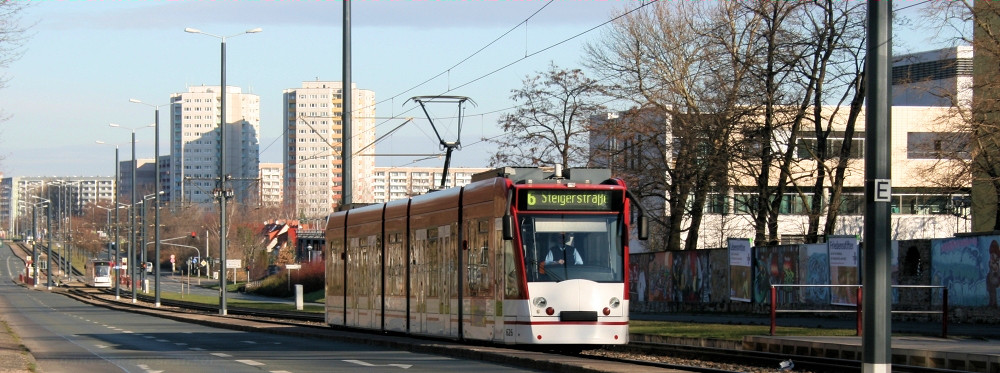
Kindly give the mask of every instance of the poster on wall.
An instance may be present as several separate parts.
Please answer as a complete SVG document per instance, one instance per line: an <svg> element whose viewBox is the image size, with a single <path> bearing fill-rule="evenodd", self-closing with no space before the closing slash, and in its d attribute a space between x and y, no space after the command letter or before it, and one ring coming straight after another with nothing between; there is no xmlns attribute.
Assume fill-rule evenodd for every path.
<svg viewBox="0 0 1000 373"><path fill-rule="evenodd" d="M752 239L729 238L728 241L729 259L730 275L730 300L734 301L751 302L752 263Z"/></svg>
<svg viewBox="0 0 1000 373"><path fill-rule="evenodd" d="M857 236L829 236L827 241L830 267L830 285L859 285L859 248ZM833 286L831 293L831 304L836 305L857 306L857 287Z"/></svg>

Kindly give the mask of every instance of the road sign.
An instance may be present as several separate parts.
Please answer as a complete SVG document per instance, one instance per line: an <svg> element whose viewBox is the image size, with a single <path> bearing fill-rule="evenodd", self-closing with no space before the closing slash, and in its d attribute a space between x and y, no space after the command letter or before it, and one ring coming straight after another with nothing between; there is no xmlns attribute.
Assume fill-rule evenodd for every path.
<svg viewBox="0 0 1000 373"><path fill-rule="evenodd" d="M175 256L176 255L172 254L170 256L170 261L171 263L175 263Z"/></svg>
<svg viewBox="0 0 1000 373"><path fill-rule="evenodd" d="M874 196L873 200L876 202L891 202L891 179L875 179Z"/></svg>
<svg viewBox="0 0 1000 373"><path fill-rule="evenodd" d="M226 269L238 269L242 268L241 259L227 259L226 262Z"/></svg>
<svg viewBox="0 0 1000 373"><path fill-rule="evenodd" d="M301 269L301 264L286 264L286 269L290 269L288 270L295 269Z"/></svg>

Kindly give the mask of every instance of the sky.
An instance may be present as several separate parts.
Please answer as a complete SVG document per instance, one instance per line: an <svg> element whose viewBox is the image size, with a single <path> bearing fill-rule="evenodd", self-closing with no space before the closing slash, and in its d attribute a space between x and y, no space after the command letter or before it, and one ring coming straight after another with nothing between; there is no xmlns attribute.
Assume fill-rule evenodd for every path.
<svg viewBox="0 0 1000 373"><path fill-rule="evenodd" d="M0 109L8 118L0 124L0 174L8 176L114 176L114 146L119 145L121 160L131 159L130 130L137 131L136 158L154 158L153 133L154 108L129 102L130 98L157 105L167 104L172 93L186 92L189 86L220 84L220 39L183 32L188 27L227 37L259 26L264 32L227 38L227 84L261 96L261 162L281 162L282 91L312 80L342 81L342 1L315 0L31 0L21 22L31 26L22 57L0 72L9 82L0 92ZM378 138L410 117L415 119L376 144L376 165L443 167L443 158L426 155L441 154L436 135L417 104L407 101L408 97L441 94L469 96L476 104L466 108L460 140L463 146L452 158L452 167L487 167L493 148L481 139L501 133L496 119L515 104L509 97L525 78L545 71L551 62L562 68L583 68L583 46L606 34L610 17L641 5L639 0L356 0L351 3L352 81L359 88L375 91ZM904 43L894 50L919 50L927 44L922 32L901 27ZM160 116L161 156L169 152L169 120L165 105ZM434 120L444 137L457 137L457 120ZM446 117L456 114L453 106L432 106L431 116ZM111 128L109 122L126 128Z"/></svg>

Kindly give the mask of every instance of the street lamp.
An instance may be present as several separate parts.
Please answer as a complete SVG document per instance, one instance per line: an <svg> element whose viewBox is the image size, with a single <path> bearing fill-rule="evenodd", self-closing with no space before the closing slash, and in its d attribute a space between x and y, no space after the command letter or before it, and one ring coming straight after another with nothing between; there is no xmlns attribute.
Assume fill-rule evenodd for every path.
<svg viewBox="0 0 1000 373"><path fill-rule="evenodd" d="M154 204L154 253L157 264L159 263L160 251L161 247L159 239L160 231L160 219L159 208L161 205L159 196L162 192L160 181L160 165L159 158L160 154L159 149L160 144L159 135L159 107L168 105L155 105L143 102L137 99L129 99L130 102L149 106L154 108L154 118L155 116L154 127L155 134L154 141L155 142L154 149L155 149L154 160L155 166L154 171L155 175ZM160 307L161 303L160 280L160 268L158 264L154 267L155 307ZM143 254L147 250L143 247Z"/></svg>
<svg viewBox="0 0 1000 373"><path fill-rule="evenodd" d="M139 259L137 265L144 265L147 261L147 250L146 245L143 244L146 238L146 213L148 204L147 201L157 199L160 194L165 194L161 191L158 193L154 193L143 196L141 201L137 202L143 206L141 206L140 213L143 222L139 242L141 251L139 254ZM147 271L140 269L138 277L143 287L144 291L148 293L148 285L145 278ZM154 204L153 210L158 210L160 207ZM156 262L159 263L159 258L157 254ZM156 284L157 287L160 284Z"/></svg>
<svg viewBox="0 0 1000 373"><path fill-rule="evenodd" d="M51 290L52 286L51 266L52 256L51 246L52 244L52 233L51 229L52 211L52 207L51 200L36 196L31 197L41 200L46 203L47 211L47 229L48 241L46 245L47 253L47 290Z"/></svg>
<svg viewBox="0 0 1000 373"><path fill-rule="evenodd" d="M63 254L60 258L60 267L64 269L63 278L68 280L72 275L72 258L73 254L72 249L73 244L72 239L72 218L75 208L73 200L73 195L67 187L75 185L79 188L81 181L55 180L49 184L59 186L58 192L59 218L59 227L63 243ZM78 190L77 196L81 195Z"/></svg>
<svg viewBox="0 0 1000 373"><path fill-rule="evenodd" d="M137 202L137 197L136 192L137 188L136 181L136 170L138 166L135 152L136 134L137 129L148 127L154 127L156 124L132 128L124 127L114 123L109 123L110 127L127 129L131 131L132 158L131 165L131 205L134 206ZM130 242L127 257L132 258L136 249L135 246L136 233L135 224L135 208L130 210L130 223L131 227L130 234ZM132 303L137 303L137 297L135 284L131 283L132 297ZM129 269L130 274L129 278L130 282L134 280L135 265L133 264Z"/></svg>
<svg viewBox="0 0 1000 373"><path fill-rule="evenodd" d="M119 201L120 176L119 145L114 143L115 149L115 162L114 166L115 174L115 189L114 194L115 216L115 235L114 240L115 254L114 258L116 275L115 278L116 301L120 299L120 288L118 285L121 276L120 269L120 263L118 255L119 251L119 218L118 209L121 208ZM97 139L97 144L103 144L112 145Z"/></svg>
<svg viewBox="0 0 1000 373"><path fill-rule="evenodd" d="M39 268L37 248L38 243L40 239L32 239L32 258L34 278L33 287L38 287L39 272ZM32 204L33 223L32 224L32 237L37 236L37 212L36 208L41 205L48 205L50 201L44 199L44 201ZM32 197L40 198L41 197L33 196Z"/></svg>
<svg viewBox="0 0 1000 373"><path fill-rule="evenodd" d="M220 203L220 260L223 266L220 278L220 315L227 315L226 300L226 270L225 266L226 260L226 201L232 194L226 190L226 180L227 176L225 170L225 142L226 112L226 39L245 34L262 32L262 28L255 28L236 34L228 36L222 36L206 33L194 28L185 28L184 32L200 34L216 38L221 40L221 81L220 86L221 92L220 109L219 145L219 159L218 182L215 193Z"/></svg>

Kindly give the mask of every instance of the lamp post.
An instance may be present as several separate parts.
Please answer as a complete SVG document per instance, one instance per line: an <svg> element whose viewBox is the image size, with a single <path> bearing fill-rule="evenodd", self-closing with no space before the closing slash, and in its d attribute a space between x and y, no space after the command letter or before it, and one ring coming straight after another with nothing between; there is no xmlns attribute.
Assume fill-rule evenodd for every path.
<svg viewBox="0 0 1000 373"><path fill-rule="evenodd" d="M110 127L127 129L131 131L132 160L131 163L131 186L130 188L131 204L134 208L137 202L136 170L138 166L135 152L136 134L136 130L142 128L155 126L155 124L133 128L124 127L111 122ZM134 260L136 234L135 223L135 210L133 207L130 212L130 242L127 257ZM137 303L137 296L134 282L135 266L134 262L129 268L129 280L133 282L131 285L132 303Z"/></svg>
<svg viewBox="0 0 1000 373"><path fill-rule="evenodd" d="M221 81L220 85L221 95L220 103L221 107L220 114L219 137L219 163L217 187L214 193L219 200L220 205L220 260L223 266L220 278L220 315L227 315L226 300L226 270L225 266L226 260L226 200L231 197L231 193L226 189L226 180L228 176L225 171L225 130L227 125L226 120L226 39L246 34L262 32L262 28L255 28L236 34L228 36L222 36L206 33L194 28L185 28L184 32L207 35L221 40Z"/></svg>
<svg viewBox="0 0 1000 373"><path fill-rule="evenodd" d="M154 146L155 151L154 156L155 169L154 210L154 256L157 264L154 268L155 307L160 307L161 303L160 280L160 269L159 262L161 246L160 241L159 207L161 206L159 194L163 194L160 183L160 177L159 148L160 144L159 135L159 107L168 105L155 105L143 102L137 99L129 99L130 102L149 106L154 108L154 129L155 133ZM142 251L145 252L145 246Z"/></svg>
<svg viewBox="0 0 1000 373"><path fill-rule="evenodd" d="M63 249L63 254L60 259L60 267L64 269L63 276L64 279L69 279L72 275L72 218L75 208L73 200L73 195L67 187L74 185L78 187L82 181L55 180L50 184L59 186L58 195L58 204L60 208L59 228L62 233ZM77 197L81 193L77 190ZM62 220L65 218L65 226Z"/></svg>
<svg viewBox="0 0 1000 373"><path fill-rule="evenodd" d="M146 213L149 200L157 200L159 195L164 193L161 191L158 193L154 193L143 196L141 201L139 203L142 205L140 215L142 218L142 228L139 242L141 251L139 255L140 259L138 265L144 265L147 261L146 256L147 250L146 245L142 244L146 238ZM144 288L144 292L148 292L148 288L146 285L146 270L140 270L139 276L140 282ZM158 211L159 207L155 203L153 209ZM159 253L156 253L157 256L156 261L159 265ZM158 237L154 238L154 242L158 242ZM158 287L159 284L154 284ZM157 265L157 272L159 266Z"/></svg>
<svg viewBox="0 0 1000 373"><path fill-rule="evenodd" d="M115 228L114 241L115 253L114 257L115 267L115 282L116 300L120 299L120 291L119 284L121 275L120 270L120 261L118 256L119 252L119 220L118 209L121 208L119 201L120 176L119 145L115 144L115 190L114 195L115 217ZM112 145L99 140L98 139L97 144L105 144Z"/></svg>
<svg viewBox="0 0 1000 373"><path fill-rule="evenodd" d="M34 280L33 287L38 287L39 272L39 268L37 248L38 242L41 238L32 240L32 257ZM32 230L32 237L36 238L37 234L37 207L41 205L48 205L49 201L44 201L32 204L33 223ZM36 195L31 197L39 198Z"/></svg>
<svg viewBox="0 0 1000 373"><path fill-rule="evenodd" d="M46 246L47 252L47 274L46 272L47 280L47 290L51 290L52 286L51 266L52 256L51 248L52 240L51 222L52 218L52 207L51 200L36 196L31 196L43 201L46 205L47 211L47 242Z"/></svg>
<svg viewBox="0 0 1000 373"><path fill-rule="evenodd" d="M111 241L110 235L110 231L112 226L111 219L111 214L113 210L117 211L117 208L109 208L94 204L94 208L99 208L107 211L107 221L106 226L108 231L107 233L109 236L109 241L107 257L108 261L113 260L110 243Z"/></svg>

